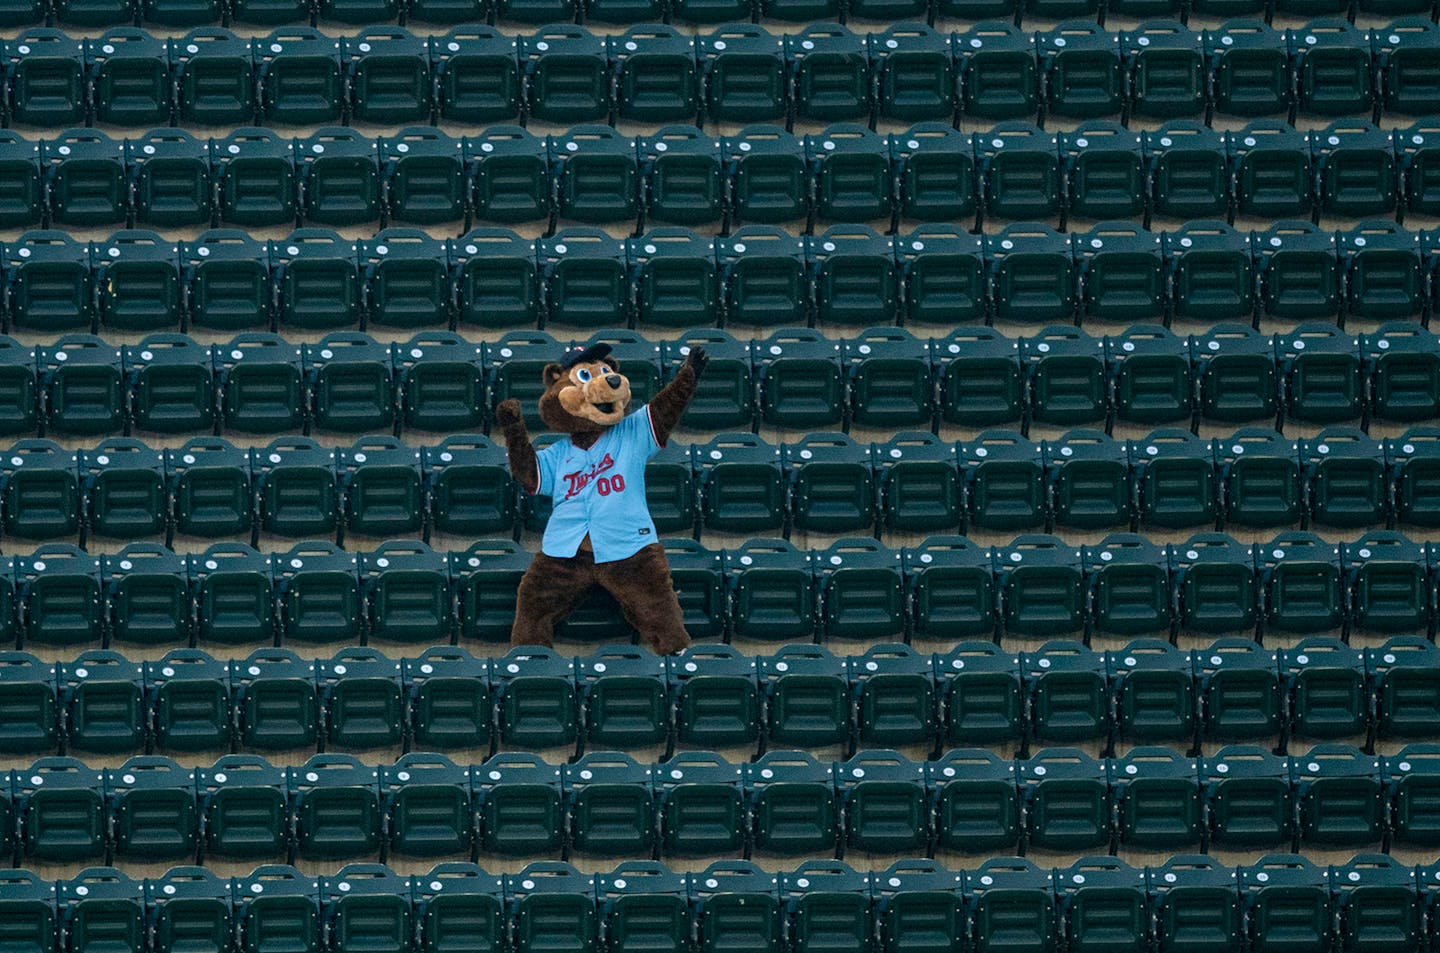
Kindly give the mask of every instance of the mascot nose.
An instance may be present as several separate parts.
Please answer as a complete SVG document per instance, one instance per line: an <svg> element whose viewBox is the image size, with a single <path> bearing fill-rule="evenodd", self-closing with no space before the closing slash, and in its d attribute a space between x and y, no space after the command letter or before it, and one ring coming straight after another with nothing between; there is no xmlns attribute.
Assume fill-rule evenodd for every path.
<svg viewBox="0 0 1440 953"><path fill-rule="evenodd" d="M615 389L619 387L621 383L621 377L618 375L610 375L606 377L606 383L610 388Z"/></svg>

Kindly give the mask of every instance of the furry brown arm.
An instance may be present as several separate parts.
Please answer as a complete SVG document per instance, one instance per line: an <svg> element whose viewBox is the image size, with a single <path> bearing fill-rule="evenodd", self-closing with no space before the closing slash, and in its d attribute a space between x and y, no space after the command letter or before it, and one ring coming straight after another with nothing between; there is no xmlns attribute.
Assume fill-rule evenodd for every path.
<svg viewBox="0 0 1440 953"><path fill-rule="evenodd" d="M517 400L509 399L497 405L495 412L496 426L505 439L509 465L513 478L520 483L528 493L535 494L539 487L539 473L536 452L527 431L520 406Z"/></svg>
<svg viewBox="0 0 1440 953"><path fill-rule="evenodd" d="M657 443L664 446L683 415L697 388L698 382L708 362L708 358L703 347L694 345L690 351L685 362L670 382L655 395L648 405L651 423Z"/></svg>

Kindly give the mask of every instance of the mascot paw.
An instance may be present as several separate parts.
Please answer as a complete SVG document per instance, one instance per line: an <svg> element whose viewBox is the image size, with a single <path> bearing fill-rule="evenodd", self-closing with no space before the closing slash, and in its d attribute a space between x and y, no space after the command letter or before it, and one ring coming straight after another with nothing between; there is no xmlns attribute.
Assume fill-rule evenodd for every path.
<svg viewBox="0 0 1440 953"><path fill-rule="evenodd" d="M523 419L521 408L517 399L507 399L496 406L495 413L495 420L500 429L508 429L521 423Z"/></svg>
<svg viewBox="0 0 1440 953"><path fill-rule="evenodd" d="M704 347L699 345L695 345L690 349L685 364L691 368L697 379L702 376L708 363L709 359Z"/></svg>

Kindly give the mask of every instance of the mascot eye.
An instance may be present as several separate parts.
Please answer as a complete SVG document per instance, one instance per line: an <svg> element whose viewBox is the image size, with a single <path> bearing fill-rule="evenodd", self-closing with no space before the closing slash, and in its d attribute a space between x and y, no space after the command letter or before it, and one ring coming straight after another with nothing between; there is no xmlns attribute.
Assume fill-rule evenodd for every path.
<svg viewBox="0 0 1440 953"><path fill-rule="evenodd" d="M576 374L577 378L580 383L587 383L591 381L592 377L591 372L587 369L581 368L578 369Z"/></svg>

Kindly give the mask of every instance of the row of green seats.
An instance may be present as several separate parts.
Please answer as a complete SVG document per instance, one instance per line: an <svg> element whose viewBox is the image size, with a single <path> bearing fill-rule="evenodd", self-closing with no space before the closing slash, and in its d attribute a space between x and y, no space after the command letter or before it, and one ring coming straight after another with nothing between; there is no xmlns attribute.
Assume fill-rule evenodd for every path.
<svg viewBox="0 0 1440 953"><path fill-rule="evenodd" d="M1259 953L1320 953L1339 948L1376 953L1414 953L1440 943L1434 866L1410 867L1383 855L1364 854L1324 867L1298 854L1271 854L1234 868L1201 856L1183 854L1153 866L1135 867L1112 857L1090 856L1050 869L1018 856L977 861L971 870L950 870L928 860L903 860L866 874L842 862L817 860L775 873L745 861L721 861L683 875L652 861L626 861L600 874L587 874L564 862L533 862L516 872L496 876L468 863L442 863L423 875L403 876L374 863L353 864L316 879L287 866L263 865L246 877L221 878L201 867L182 867L139 881L114 868L92 867L54 883L23 869L4 873L4 935L14 953L62 953L103 948L118 953L259 953L280 948L297 953L392 951L403 953L600 953L729 953L740 949L767 953L1018 953L1253 950Z"/></svg>
<svg viewBox="0 0 1440 953"><path fill-rule="evenodd" d="M335 40L307 26L285 27L263 37L238 37L226 30L202 29L168 40L128 26L82 41L50 28L26 29L0 47L10 91L4 117L9 124L52 128L83 124L164 125L327 124L354 120L387 122L613 121L678 122L940 120L1155 119L1270 116L1281 118L1426 114L1433 111L1440 32L1427 16L1406 18L1377 29L1361 30L1343 19L1320 19L1281 32L1253 19L1231 20L1213 29L1193 30L1174 20L1151 20L1117 33L1090 21L1067 21L1048 31L1029 33L1010 23L992 20L953 34L920 22L901 22L875 33L856 33L831 19L840 0L765 0L763 8L794 4L805 11L805 27L792 35L737 21L696 37L660 22L665 0L587 0L584 6L621 6L638 26L608 37L571 24L575 0L507 0L501 5L551 8L536 33L506 34L474 21L445 34L418 36L401 27L376 28ZM398 0L324 0L321 7L396 8ZM903 19L917 0L870 0L891 10L884 20ZM65 4L129 9L133 0L60 0ZM745 0L708 0L738 20L746 18ZM219 0L145 0L145 6L179 2L204 12ZM433 6L475 7L478 0L438 0ZM259 0L273 7L300 7L296 0Z"/></svg>
<svg viewBox="0 0 1440 953"><path fill-rule="evenodd" d="M1423 848L1440 844L1440 746L1421 743L1379 759L1354 747L1332 743L1284 758L1256 745L1230 745L1199 759L1162 747L1139 747L1115 759L1096 759L1074 748L1048 748L1012 761L984 749L951 749L930 762L912 760L892 750L864 750L843 761L819 761L804 752L777 750L740 764L706 751L685 752L653 765L614 751L597 751L560 766L531 755L501 753L480 764L458 765L442 755L416 752L392 764L367 764L350 755L321 754L288 769L251 756L226 755L210 766L186 767L166 757L144 756L98 771L73 758L46 758L0 776L0 857L75 863L216 859L274 862L494 855L525 858L733 856L927 856L943 850L985 855L1045 850L1076 854L1125 850L1166 851Z"/></svg>

